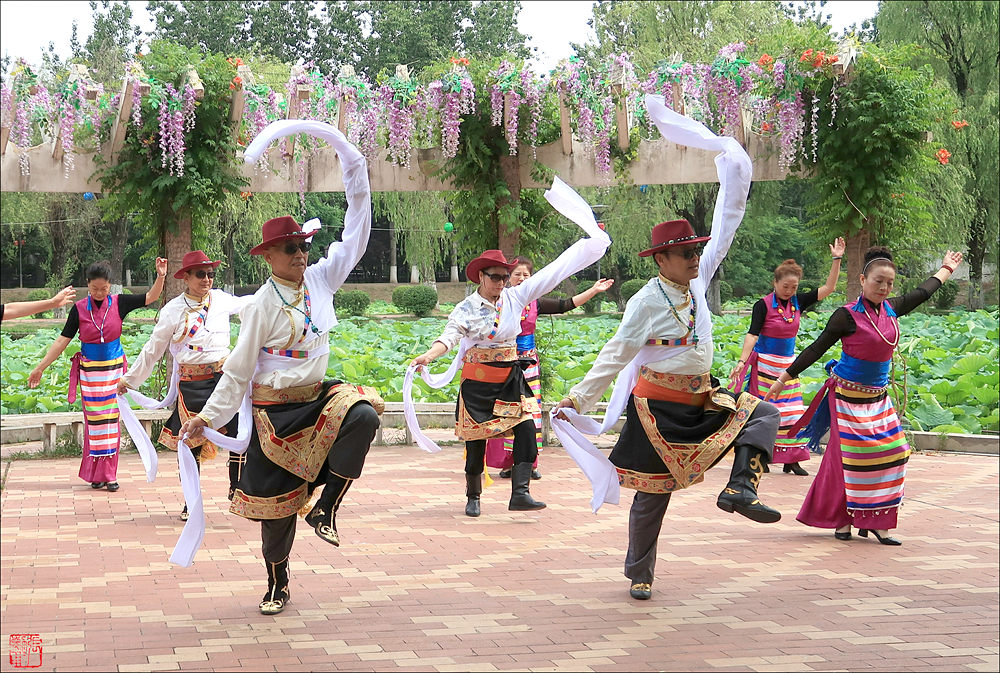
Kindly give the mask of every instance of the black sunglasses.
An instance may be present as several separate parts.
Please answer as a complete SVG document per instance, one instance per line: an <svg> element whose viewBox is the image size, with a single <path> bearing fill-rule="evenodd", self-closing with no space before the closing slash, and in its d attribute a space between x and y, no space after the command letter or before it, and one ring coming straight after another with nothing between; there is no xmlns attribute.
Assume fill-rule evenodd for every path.
<svg viewBox="0 0 1000 673"><path fill-rule="evenodd" d="M210 279L214 279L216 272L213 270L208 270L200 269L193 272L196 278L202 279L206 278L206 276Z"/></svg>
<svg viewBox="0 0 1000 673"><path fill-rule="evenodd" d="M490 273L482 272L484 276L497 283L506 283L510 278L510 274L502 274Z"/></svg>
<svg viewBox="0 0 1000 673"><path fill-rule="evenodd" d="M305 253L309 253L311 246L311 241L301 241L298 243L288 242L284 245L283 252L288 255L293 255L298 251Z"/></svg>
<svg viewBox="0 0 1000 673"><path fill-rule="evenodd" d="M691 260L702 255L704 247L703 245L699 245L692 248L688 248L683 250L676 250L672 251L668 250L668 252L673 252L682 256L686 260Z"/></svg>

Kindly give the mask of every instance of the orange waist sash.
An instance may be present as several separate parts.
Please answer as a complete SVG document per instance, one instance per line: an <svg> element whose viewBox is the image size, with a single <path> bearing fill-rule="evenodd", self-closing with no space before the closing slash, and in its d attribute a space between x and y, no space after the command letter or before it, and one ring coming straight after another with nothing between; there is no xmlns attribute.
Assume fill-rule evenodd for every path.
<svg viewBox="0 0 1000 673"><path fill-rule="evenodd" d="M479 363L467 362L463 365L461 377L464 380L468 379L488 383L502 383L507 380L512 367L494 367L486 366Z"/></svg>

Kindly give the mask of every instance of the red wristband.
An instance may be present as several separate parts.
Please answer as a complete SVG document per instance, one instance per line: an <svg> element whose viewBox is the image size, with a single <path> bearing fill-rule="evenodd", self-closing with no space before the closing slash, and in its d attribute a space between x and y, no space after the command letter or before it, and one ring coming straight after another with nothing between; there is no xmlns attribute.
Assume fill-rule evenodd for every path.
<svg viewBox="0 0 1000 673"><path fill-rule="evenodd" d="M947 269L950 273L954 273L955 269L952 267L943 264L940 268Z"/></svg>

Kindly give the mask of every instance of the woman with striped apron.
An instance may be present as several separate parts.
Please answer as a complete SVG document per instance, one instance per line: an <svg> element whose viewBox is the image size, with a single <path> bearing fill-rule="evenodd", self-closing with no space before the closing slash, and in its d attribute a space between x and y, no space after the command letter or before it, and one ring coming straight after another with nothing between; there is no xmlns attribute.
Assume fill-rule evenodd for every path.
<svg viewBox="0 0 1000 673"><path fill-rule="evenodd" d="M76 302L71 310L61 334L50 347L44 358L29 375L29 387L37 387L45 369L61 355L78 331L82 348L72 359L68 398L70 404L75 402L78 383L81 391L85 423L83 453L79 476L95 489L106 487L111 493L120 489L116 478L120 440L118 408L116 398L117 385L127 366L120 341L123 320L129 312L150 304L158 299L163 288L167 259L156 258L157 280L145 295L110 295L111 266L101 262L93 264L87 270L88 296Z"/></svg>
<svg viewBox="0 0 1000 673"><path fill-rule="evenodd" d="M843 238L838 238L830 247L832 261L826 282L818 289L806 292L797 292L804 270L792 259L785 260L774 271L773 292L755 303L748 332L745 338L740 359L730 378L730 388L735 391L744 389L762 400L776 378L794 359L795 341L800 325L801 313L834 292L839 275L845 243ZM797 422L805 410L799 380L788 381L780 396L772 401L781 413L781 424L771 462L784 464L783 472L803 476L809 475L799 462L809 459L810 455L804 439L783 437L787 430Z"/></svg>
<svg viewBox="0 0 1000 673"><path fill-rule="evenodd" d="M822 334L777 378L767 394L767 400L778 398L786 383L822 357L829 347L840 340L843 350L840 360L827 363L828 379L804 415L787 433L791 437L805 426L801 435L816 447L827 430L831 432L821 466L797 517L803 524L823 528L834 528L838 540L850 540L853 525L864 538L870 531L884 545L901 545L900 541L888 535L897 525L898 509L903 500L906 465L911 452L887 391L893 353L899 342L900 332L897 318L915 309L949 278L962 259L962 254L948 251L938 272L910 293L889 298L897 271L888 248L874 246L865 254L861 297L834 312Z"/></svg>
<svg viewBox="0 0 1000 673"><path fill-rule="evenodd" d="M536 324L538 316L565 313L583 305L599 293L604 292L613 285L614 280L601 278L588 289L568 299L543 297L533 301L524 308L521 318L521 331L516 340L518 360L527 360L533 362L523 373L540 406L541 402L540 364L535 341ZM487 466L501 469L498 477L510 479L513 463L513 438L491 438L487 440L486 459ZM516 265L511 272L509 287L515 287L531 276L534 270L533 261L525 256L517 256L514 261ZM533 416L538 452L543 449L541 410ZM538 461L536 456L531 475L532 479L541 479L541 474L537 471Z"/></svg>

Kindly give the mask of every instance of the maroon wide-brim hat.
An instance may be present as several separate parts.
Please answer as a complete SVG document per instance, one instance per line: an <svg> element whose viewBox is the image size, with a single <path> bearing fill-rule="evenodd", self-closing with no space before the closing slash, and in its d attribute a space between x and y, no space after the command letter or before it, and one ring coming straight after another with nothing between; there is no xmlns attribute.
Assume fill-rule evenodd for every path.
<svg viewBox="0 0 1000 673"><path fill-rule="evenodd" d="M479 273L483 270L495 266L500 266L505 268L509 271L516 266L516 261L508 261L505 257L501 250L492 249L484 251L479 257L472 260L466 267L466 275L468 280L473 283L479 284Z"/></svg>
<svg viewBox="0 0 1000 673"><path fill-rule="evenodd" d="M289 215L267 220L262 227L262 242L250 250L251 255L260 255L268 248L278 242L289 239L311 238L316 231L306 231Z"/></svg>
<svg viewBox="0 0 1000 673"><path fill-rule="evenodd" d="M710 240L711 236L697 236L689 222L684 219L662 222L655 226L651 233L651 247L637 254L641 257L650 256L657 252L664 251L671 247L675 246L702 243Z"/></svg>
<svg viewBox="0 0 1000 673"><path fill-rule="evenodd" d="M186 253L183 257L181 268L174 274L174 278L178 279L182 279L187 272L201 268L206 268L216 269L221 263L221 261L213 261L201 250L197 250Z"/></svg>

